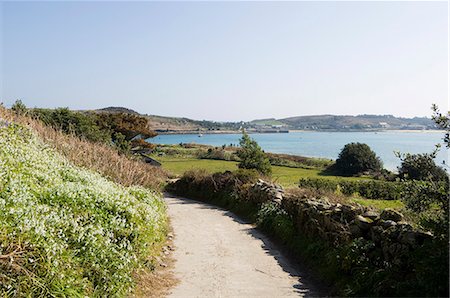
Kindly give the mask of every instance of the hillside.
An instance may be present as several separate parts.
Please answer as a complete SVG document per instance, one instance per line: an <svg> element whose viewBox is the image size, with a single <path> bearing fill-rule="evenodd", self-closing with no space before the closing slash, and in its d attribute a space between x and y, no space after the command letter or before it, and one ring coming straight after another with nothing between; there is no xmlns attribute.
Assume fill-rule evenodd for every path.
<svg viewBox="0 0 450 298"><path fill-rule="evenodd" d="M248 122L226 122L200 121L186 118L168 117L152 115L146 115L138 114L147 118L148 122L148 127L158 133L180 133L202 131L204 132L237 131L242 127L255 132L276 127L293 130L297 129L302 130L339 130L343 131L350 130L411 130L436 129L434 122L429 118L424 117L404 118L391 115L359 115L355 116L347 115L321 115L299 116L280 119L271 118L263 119L258 119ZM106 111L114 113L128 113L137 113L126 108L110 107L96 111Z"/></svg>
<svg viewBox="0 0 450 298"><path fill-rule="evenodd" d="M195 120L183 117L173 117L163 116L144 114L140 114L133 110L122 107L106 107L108 108L99 109L92 112L122 113L128 113L138 115L147 119L148 128L158 133L165 133L169 132L174 133L178 132L182 133L185 132L208 131L233 130L238 130L241 125L240 123L228 122L219 122L203 120Z"/></svg>
<svg viewBox="0 0 450 298"><path fill-rule="evenodd" d="M122 113L135 114L139 114L139 113L131 109L130 109L123 107L108 107L96 110L100 112L117 113Z"/></svg>
<svg viewBox="0 0 450 298"><path fill-rule="evenodd" d="M143 265L153 261L164 243L168 225L165 205L157 191L165 176L163 171L141 162L129 159L110 146L81 139L63 133L25 116L15 115L0 106L0 224L2 228L0 235L0 297L127 297L134 288L136 269L148 270Z"/></svg>
<svg viewBox="0 0 450 298"><path fill-rule="evenodd" d="M429 118L423 117L405 118L395 117L391 115L369 115L347 116L325 115L315 115L313 116L305 116L291 117L278 120L294 129L327 130L346 130L350 129L354 130L377 129L436 129L434 122Z"/></svg>

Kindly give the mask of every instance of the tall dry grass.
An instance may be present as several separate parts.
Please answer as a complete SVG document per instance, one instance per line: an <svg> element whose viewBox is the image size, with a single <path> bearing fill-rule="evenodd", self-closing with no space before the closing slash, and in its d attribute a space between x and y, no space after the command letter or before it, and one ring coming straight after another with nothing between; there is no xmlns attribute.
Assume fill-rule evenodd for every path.
<svg viewBox="0 0 450 298"><path fill-rule="evenodd" d="M68 135L45 125L39 121L26 116L19 116L0 105L0 119L20 124L30 128L45 142L53 147L75 165L96 171L112 180L125 186L139 185L159 191L169 175L163 169L149 165L139 160L135 160L129 157L118 154L117 150L105 144L95 143L81 139L73 135Z"/></svg>

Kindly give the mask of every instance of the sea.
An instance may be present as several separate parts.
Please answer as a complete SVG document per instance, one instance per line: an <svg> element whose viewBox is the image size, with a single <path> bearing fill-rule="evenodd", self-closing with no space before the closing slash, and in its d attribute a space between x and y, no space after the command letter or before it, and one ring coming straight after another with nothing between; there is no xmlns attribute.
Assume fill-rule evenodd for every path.
<svg viewBox="0 0 450 298"><path fill-rule="evenodd" d="M344 145L353 142L367 143L382 160L385 168L390 170L395 171L401 162L394 152L409 153L431 153L435 148L436 144L442 144L441 148L435 160L437 164L442 165L448 172L450 169L448 166L449 160L449 152L443 143L444 132L434 131L390 131L368 132L328 132L306 131L298 131L286 133L272 133L250 134L251 138L255 139L265 152L280 153L310 157L317 157L331 159L336 159ZM242 134L204 134L200 136L196 134L172 134L170 135L159 135L147 141L152 143L167 144L192 143L203 144L215 146L230 145L230 144L237 145Z"/></svg>

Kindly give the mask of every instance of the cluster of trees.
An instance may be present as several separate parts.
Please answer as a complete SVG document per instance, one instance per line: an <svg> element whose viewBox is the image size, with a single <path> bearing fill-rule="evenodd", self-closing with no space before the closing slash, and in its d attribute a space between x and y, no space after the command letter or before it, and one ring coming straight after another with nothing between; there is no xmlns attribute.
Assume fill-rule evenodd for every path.
<svg viewBox="0 0 450 298"><path fill-rule="evenodd" d="M45 124L60 130L68 134L72 134L90 141L107 143L111 142L113 132L98 125L96 117L91 114L71 111L67 108L47 109L35 108L27 110L28 116L41 121Z"/></svg>
<svg viewBox="0 0 450 298"><path fill-rule="evenodd" d="M140 135L143 139L156 136L156 133L148 128L148 122L146 118L137 114L123 113L93 112L84 112L72 111L67 108L47 109L36 108L32 109L27 109L25 105L19 100L14 103L11 109L18 115L26 115L39 120L46 124L69 134L73 134L84 139L95 142L100 142L113 145L122 153L128 153L131 147L133 137Z"/></svg>
<svg viewBox="0 0 450 298"><path fill-rule="evenodd" d="M416 214L420 226L426 230L431 231L435 236L433 244L434 253L437 260L448 260L448 243L450 182L448 173L441 167L435 163L435 158L440 146L438 145L435 151L431 153L411 154L397 154L401 161L396 178L402 183L402 187L401 198L407 208ZM374 173L383 171L381 161L371 149L366 144L354 143L346 145L341 152L335 164L335 170L343 175L353 175L368 172ZM445 130L444 142L447 148L450 148L450 113L445 114L441 113L437 107L433 105L433 119L438 127ZM446 272L448 277L448 261L443 265L440 263L435 266Z"/></svg>
<svg viewBox="0 0 450 298"><path fill-rule="evenodd" d="M120 133L125 136L125 139L130 140L139 134L144 139L156 136L157 135L154 131L149 129L148 124L148 120L144 117L139 115L126 113L96 113L90 112L89 115L95 118L98 126L102 129L113 131L117 133Z"/></svg>
<svg viewBox="0 0 450 298"><path fill-rule="evenodd" d="M348 176L357 175L366 173L371 174L376 174L384 172L382 160L376 154L367 144L359 143L351 143L344 146L340 153L336 163L332 166L332 170L339 175ZM430 153L413 154L407 153L406 154L396 153L401 161L401 165L398 169L398 177L402 180L417 180L444 181L448 180L448 174L444 169L436 164L435 158L440 146L434 152ZM448 145L448 132L445 141Z"/></svg>
<svg viewBox="0 0 450 298"><path fill-rule="evenodd" d="M219 122L203 120L202 121L192 120L188 120L195 124L200 126L203 128L210 130L237 130L243 125L239 122Z"/></svg>
<svg viewBox="0 0 450 298"><path fill-rule="evenodd" d="M330 167L331 171L339 175L348 176L363 174L365 173L374 175L387 172L383 168L383 164L381 160L371 148L367 144L359 143L348 143L341 151L335 164ZM448 180L448 175L445 170L438 166L433 159L436 157L437 149L434 153L414 154L397 154L401 161L398 177L403 180L421 180L444 181ZM251 139L244 131L240 143L240 147L237 154L240 159L239 168L254 169L261 173L266 175L271 173L270 160L255 140ZM449 115L444 115L440 113L436 106L433 106L434 113L433 118L437 125L446 130L446 134L444 140L449 148L449 132L450 126Z"/></svg>

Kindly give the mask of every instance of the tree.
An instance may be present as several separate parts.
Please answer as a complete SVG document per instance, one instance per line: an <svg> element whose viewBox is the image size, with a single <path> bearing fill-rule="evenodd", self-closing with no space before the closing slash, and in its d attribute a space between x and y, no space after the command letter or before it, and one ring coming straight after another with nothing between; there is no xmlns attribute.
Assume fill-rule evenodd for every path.
<svg viewBox="0 0 450 298"><path fill-rule="evenodd" d="M428 180L441 181L447 179L447 175L444 169L436 165L434 159L436 156L437 150L432 153L416 154L401 154L397 153L397 155L401 160L401 165L399 168L399 176L404 179L421 180Z"/></svg>
<svg viewBox="0 0 450 298"><path fill-rule="evenodd" d="M444 137L444 141L446 144L447 148L450 148L450 111L445 115L440 112L438 106L434 104L432 106L433 113L432 118L436 124L436 125L442 129L446 130L445 136Z"/></svg>
<svg viewBox="0 0 450 298"><path fill-rule="evenodd" d="M240 162L238 165L239 168L250 169L254 169L264 175L270 175L272 170L269 159L255 140L251 139L248 134L243 131L243 135L239 142L240 146L237 152L238 157L240 158Z"/></svg>
<svg viewBox="0 0 450 298"><path fill-rule="evenodd" d="M407 178L424 180L420 181L414 180L405 182L406 189L403 193L403 200L407 208L419 214L419 224L426 230L431 230L436 237L442 239L442 243L436 246L436 249L443 250L448 258L448 245L449 205L449 185L450 183L448 175L443 169L437 166L433 160L440 146L438 145L436 150L430 154L396 154L402 159L402 165L400 169L400 174L404 173L408 174ZM450 125L450 114L442 115L435 104L432 108L434 112L433 119L438 126L446 130L444 141L450 149L449 139Z"/></svg>
<svg viewBox="0 0 450 298"><path fill-rule="evenodd" d="M345 145L340 153L335 165L334 166L338 173L345 175L353 175L362 173L367 171L374 172L378 172L382 170L382 163L379 157L377 157L375 153L367 144L359 143L350 143Z"/></svg>
<svg viewBox="0 0 450 298"><path fill-rule="evenodd" d="M45 124L51 126L68 134L74 134L79 137L95 142L111 143L111 136L112 132L110 130L101 128L97 125L95 116L88 113L77 112L69 110L68 108L46 109L35 109L37 108L29 110L29 115L40 120Z"/></svg>

